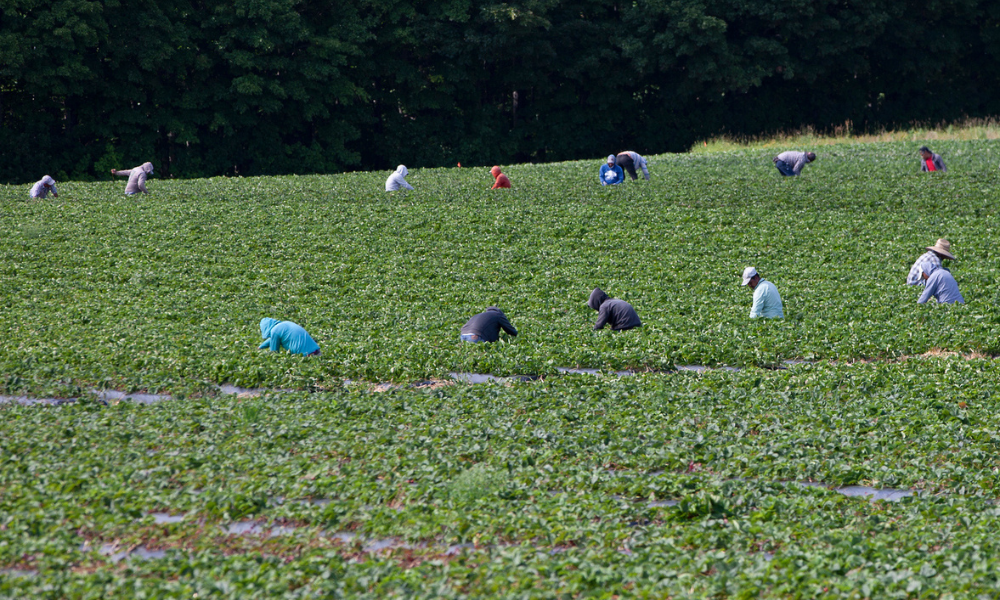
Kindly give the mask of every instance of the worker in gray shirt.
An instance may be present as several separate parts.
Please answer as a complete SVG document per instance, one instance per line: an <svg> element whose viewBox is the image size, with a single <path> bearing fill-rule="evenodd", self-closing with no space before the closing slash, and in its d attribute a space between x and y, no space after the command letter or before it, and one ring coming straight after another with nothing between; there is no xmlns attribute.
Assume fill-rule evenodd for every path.
<svg viewBox="0 0 1000 600"><path fill-rule="evenodd" d="M927 146L923 146L918 150L922 160L921 165L921 172L946 172L947 169L941 156L932 152Z"/></svg>
<svg viewBox="0 0 1000 600"><path fill-rule="evenodd" d="M634 308L627 302L619 299L611 298L599 288L595 288L590 295L588 302L589 307L599 312L598 319L594 327L595 331L600 329L609 324L614 331L626 330L641 326L642 324Z"/></svg>
<svg viewBox="0 0 1000 600"><path fill-rule="evenodd" d="M795 176L799 175L805 165L816 160L816 155L812 152L786 151L781 153L772 159L775 166L782 176Z"/></svg>
<svg viewBox="0 0 1000 600"><path fill-rule="evenodd" d="M147 177L153 173L154 168L152 162L146 162L139 166L128 170L121 170L111 169L112 176L122 176L129 177L125 191L125 195L133 195L141 193L145 194L148 193L146 186Z"/></svg>
<svg viewBox="0 0 1000 600"><path fill-rule="evenodd" d="M498 307L490 306L483 312L476 315L469 319L460 331L460 339L465 342L493 342L498 341L501 329L511 336L517 336L518 332L509 321L503 312Z"/></svg>
<svg viewBox="0 0 1000 600"><path fill-rule="evenodd" d="M932 296L936 299L938 303L956 303L965 304L964 299L958 288L957 282L951 274L949 270L943 267L931 267L931 272L922 271L921 276L925 281L925 288L917 302L921 304L926 303Z"/></svg>

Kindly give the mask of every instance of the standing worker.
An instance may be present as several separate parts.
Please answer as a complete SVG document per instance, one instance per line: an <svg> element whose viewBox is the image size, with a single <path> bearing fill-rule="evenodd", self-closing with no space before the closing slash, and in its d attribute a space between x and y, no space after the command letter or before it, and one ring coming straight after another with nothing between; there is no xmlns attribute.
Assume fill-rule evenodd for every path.
<svg viewBox="0 0 1000 600"><path fill-rule="evenodd" d="M414 189L405 179L408 173L407 168L403 165L399 165L396 169L387 179L385 185L385 191L394 191L402 189L414 190Z"/></svg>
<svg viewBox="0 0 1000 600"><path fill-rule="evenodd" d="M125 176L129 177L125 191L125 195L133 195L139 193L148 193L145 183L148 175L153 174L153 164L149 161L140 166L127 170L119 170L111 169L112 176Z"/></svg>
<svg viewBox="0 0 1000 600"><path fill-rule="evenodd" d="M921 169L922 172L935 172L937 171L944 172L948 171L941 156L932 152L927 146L923 146L918 150L922 160Z"/></svg>
<svg viewBox="0 0 1000 600"><path fill-rule="evenodd" d="M786 151L781 153L772 159L775 166L783 176L798 176L805 165L816 160L816 155L812 152Z"/></svg>
<svg viewBox="0 0 1000 600"><path fill-rule="evenodd" d="M624 173L622 168L616 164L616 155L609 155L606 164L602 165L599 174L601 185L607 186L610 185L618 185L624 181Z"/></svg>
<svg viewBox="0 0 1000 600"><path fill-rule="evenodd" d="M30 190L30 197L33 198L45 199L50 191L51 191L54 197L58 198L58 194L55 185L54 179L48 175L44 175L42 179L35 183Z"/></svg>
<svg viewBox="0 0 1000 600"><path fill-rule="evenodd" d="M616 158L616 164L626 170L634 181L638 180L636 169L638 168L642 170L645 180L649 181L650 177L646 159L634 151L626 151L618 154Z"/></svg>
<svg viewBox="0 0 1000 600"><path fill-rule="evenodd" d="M491 189L511 188L511 183L508 177L502 173L500 166L493 166L489 173L495 178L495 182Z"/></svg>
<svg viewBox="0 0 1000 600"><path fill-rule="evenodd" d="M742 277L742 286L749 286L753 293L753 302L750 313L750 318L783 318L783 307L781 298L776 288L772 283L761 278L754 267L747 267L744 271Z"/></svg>

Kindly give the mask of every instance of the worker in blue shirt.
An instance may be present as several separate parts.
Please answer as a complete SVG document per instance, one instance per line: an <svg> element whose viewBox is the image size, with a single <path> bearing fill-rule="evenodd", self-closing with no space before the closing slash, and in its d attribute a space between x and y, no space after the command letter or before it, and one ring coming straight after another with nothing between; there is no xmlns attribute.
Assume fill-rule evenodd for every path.
<svg viewBox="0 0 1000 600"><path fill-rule="evenodd" d="M605 186L610 185L616 185L624 182L624 172L621 166L616 165L616 155L609 155L606 164L602 165L600 172L600 183Z"/></svg>
<svg viewBox="0 0 1000 600"><path fill-rule="evenodd" d="M918 300L920 304L926 303L932 297L936 299L938 303L954 303L965 304L964 298L960 292L956 281L947 268L929 266L930 273L922 269L920 275L925 282L925 289Z"/></svg>
<svg viewBox="0 0 1000 600"><path fill-rule="evenodd" d="M297 324L289 321L280 321L276 319L264 317L260 322L261 335L264 340L259 349L268 348L272 351L279 352L283 347L293 354L302 354L308 356L321 354L319 346L303 328Z"/></svg>

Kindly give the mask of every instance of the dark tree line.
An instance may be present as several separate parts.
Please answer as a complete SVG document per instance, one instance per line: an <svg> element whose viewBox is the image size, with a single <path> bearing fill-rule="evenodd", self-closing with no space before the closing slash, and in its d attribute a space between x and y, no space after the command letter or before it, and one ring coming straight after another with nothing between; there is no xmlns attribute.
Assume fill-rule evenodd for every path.
<svg viewBox="0 0 1000 600"><path fill-rule="evenodd" d="M984 0L635 0L631 2L527 0L500 3L454 0L3 0L0 4L0 181L27 182L45 173L73 178L104 177L108 169L153 161L159 173L172 176L329 172L388 167L502 163L596 157L628 148L646 152L682 151L698 138L720 133L753 134L809 125L822 129L851 119L857 129L997 114L1000 77L1000 3Z"/></svg>

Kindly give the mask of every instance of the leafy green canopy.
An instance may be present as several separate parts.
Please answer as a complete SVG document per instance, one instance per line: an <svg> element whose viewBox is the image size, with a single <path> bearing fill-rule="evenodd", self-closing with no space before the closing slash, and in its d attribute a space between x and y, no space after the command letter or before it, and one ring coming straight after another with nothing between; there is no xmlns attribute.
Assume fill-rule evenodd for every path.
<svg viewBox="0 0 1000 600"><path fill-rule="evenodd" d="M360 388L250 400L187 400L152 405L0 407L0 514L0 596L48 598L214 597L218 598L561 597L910 598L993 594L999 582L991 558L999 551L996 456L999 370L994 360L910 360L901 364L799 366L789 371L662 375L604 380L575 375L514 386L458 386L431 391L399 390L378 394ZM873 502L794 482L912 487L925 491L896 503ZM99 551L105 543L116 551L140 547L166 553L148 562L135 557L117 565ZM275 534L233 535L226 526L239 520ZM156 524L152 511L168 512L177 522Z"/></svg>
<svg viewBox="0 0 1000 600"><path fill-rule="evenodd" d="M644 153L684 150L696 139L721 133L754 134L809 125L822 129L852 121L856 129L997 114L1000 5L984 0L942 2L734 0L638 0L634 2L528 0L500 3L467 1L168 0L11 0L0 4L0 181L26 182L47 172L60 179L107 178L106 171L152 160L161 173L181 177L335 172L357 168L386 168L402 162L411 166L543 162L603 155L630 147Z"/></svg>
<svg viewBox="0 0 1000 600"><path fill-rule="evenodd" d="M787 359L893 358L938 348L998 355L998 295L994 265L998 144L992 141L934 143L951 168L944 176L921 174L914 144L841 145L827 150L797 178L780 178L766 149L710 155L651 157L652 180L603 189L596 180L600 161L507 167L515 189L495 193L486 169L414 170L409 177L416 192L384 194L384 173L149 182L150 196L124 198L123 183L61 184L58 200L28 201L26 186L0 188L0 215L6 234L0 238L0 374L0 392L76 396L89 386L205 393L219 383L301 389L339 386L342 378L406 382L464 371L509 374L555 374L558 367L668 369L678 364L774 366ZM902 283L912 262L939 237L949 238L959 259L950 265L968 304L957 306L916 305L920 290ZM258 351L258 322L265 315L302 324L322 347L323 356L306 358ZM597 315L585 303L595 285L634 304L645 326L622 334L591 330ZM501 306L521 335L490 345L460 344L459 329L469 317L491 305ZM776 285L784 301L785 320L748 320L751 293L739 284L739 273L750 264Z"/></svg>

